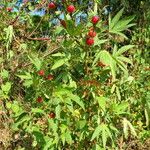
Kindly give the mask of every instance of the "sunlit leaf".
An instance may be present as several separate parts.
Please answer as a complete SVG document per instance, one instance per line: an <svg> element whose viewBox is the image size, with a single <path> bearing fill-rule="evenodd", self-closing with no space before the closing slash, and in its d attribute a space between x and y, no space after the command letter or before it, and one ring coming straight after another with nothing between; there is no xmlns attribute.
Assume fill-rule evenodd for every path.
<svg viewBox="0 0 150 150"><path fill-rule="evenodd" d="M91 141L92 141L97 137L100 135L101 131L102 131L101 126L100 126L96 127L96 128L92 136Z"/></svg>

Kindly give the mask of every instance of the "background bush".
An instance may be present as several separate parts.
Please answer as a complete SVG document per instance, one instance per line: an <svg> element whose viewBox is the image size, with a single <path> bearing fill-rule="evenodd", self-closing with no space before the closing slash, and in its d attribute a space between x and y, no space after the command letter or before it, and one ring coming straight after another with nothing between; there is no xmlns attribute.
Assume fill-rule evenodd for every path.
<svg viewBox="0 0 150 150"><path fill-rule="evenodd" d="M0 94L0 123L1 136L0 140L2 149L37 149L41 150L58 149L83 149L87 150L118 149L149 149L150 123L150 61L150 46L149 41L150 37L149 14L149 1L133 1L127 0L119 1L115 0L109 1L54 1L56 8L48 8L50 1L7 1L3 0L1 3L0 30L0 40L1 44L0 51L0 81L1 85ZM74 5L75 9L74 13L69 13L67 9L69 5ZM92 17L99 17L94 25L93 20L97 19Z"/></svg>

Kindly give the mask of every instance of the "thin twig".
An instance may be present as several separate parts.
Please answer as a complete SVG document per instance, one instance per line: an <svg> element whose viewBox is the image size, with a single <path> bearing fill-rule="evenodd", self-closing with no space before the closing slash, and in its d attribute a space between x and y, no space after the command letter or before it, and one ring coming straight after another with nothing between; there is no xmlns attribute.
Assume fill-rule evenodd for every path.
<svg viewBox="0 0 150 150"><path fill-rule="evenodd" d="M41 18L41 19L34 30L33 30L27 38L30 38L40 25L44 17Z"/></svg>
<svg viewBox="0 0 150 150"><path fill-rule="evenodd" d="M43 38L45 37L36 38L26 37L27 39L40 41L47 41L51 39L49 38Z"/></svg>

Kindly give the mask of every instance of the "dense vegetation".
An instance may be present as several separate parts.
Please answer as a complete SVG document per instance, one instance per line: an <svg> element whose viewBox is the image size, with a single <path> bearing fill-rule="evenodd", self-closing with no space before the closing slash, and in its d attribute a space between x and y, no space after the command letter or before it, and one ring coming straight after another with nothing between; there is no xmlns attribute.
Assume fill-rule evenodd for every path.
<svg viewBox="0 0 150 150"><path fill-rule="evenodd" d="M1 0L0 9L0 68L0 150L8 149L13 150L75 150L149 150L150 148L150 9L150 1L132 0L59 0L52 1L45 0Z"/></svg>

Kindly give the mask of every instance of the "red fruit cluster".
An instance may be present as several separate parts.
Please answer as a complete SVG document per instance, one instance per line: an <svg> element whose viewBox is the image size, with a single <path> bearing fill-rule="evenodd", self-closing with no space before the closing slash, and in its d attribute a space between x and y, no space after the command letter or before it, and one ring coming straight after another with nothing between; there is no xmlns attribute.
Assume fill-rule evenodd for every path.
<svg viewBox="0 0 150 150"><path fill-rule="evenodd" d="M50 73L47 77L47 80L53 80L54 78L55 77L51 74Z"/></svg>
<svg viewBox="0 0 150 150"><path fill-rule="evenodd" d="M94 30L90 30L88 33L88 36L91 37L95 37L96 36L96 32Z"/></svg>
<svg viewBox="0 0 150 150"><path fill-rule="evenodd" d="M94 43L94 37L95 37L97 33L95 32L93 28L91 29L90 29L88 33L88 37L86 39L86 44L90 46L92 46Z"/></svg>
<svg viewBox="0 0 150 150"><path fill-rule="evenodd" d="M42 97L38 97L37 100L38 103L42 103L43 102L43 98Z"/></svg>
<svg viewBox="0 0 150 150"><path fill-rule="evenodd" d="M56 4L54 2L50 2L48 5L48 8L51 9L55 9L56 8Z"/></svg>
<svg viewBox="0 0 150 150"><path fill-rule="evenodd" d="M76 12L74 11L76 10L74 6L74 5L69 5L67 8L67 12L70 13Z"/></svg>
<svg viewBox="0 0 150 150"><path fill-rule="evenodd" d="M51 74L49 74L44 78L48 80L53 80L54 78L55 77ZM43 70L39 70L38 73L39 76L45 76L45 71Z"/></svg>
<svg viewBox="0 0 150 150"><path fill-rule="evenodd" d="M100 18L97 16L93 16L91 20L91 21L93 24L97 24L99 22Z"/></svg>
<svg viewBox="0 0 150 150"><path fill-rule="evenodd" d="M54 112L50 112L49 114L49 118L53 119L54 117L55 119L56 115Z"/></svg>
<svg viewBox="0 0 150 150"><path fill-rule="evenodd" d="M44 76L45 74L44 70L39 70L38 73L39 76Z"/></svg>
<svg viewBox="0 0 150 150"><path fill-rule="evenodd" d="M93 38L89 38L89 36L86 40L86 44L90 46L94 44L94 39Z"/></svg>
<svg viewBox="0 0 150 150"><path fill-rule="evenodd" d="M6 8L8 12L11 12L13 10L12 7L8 7Z"/></svg>

